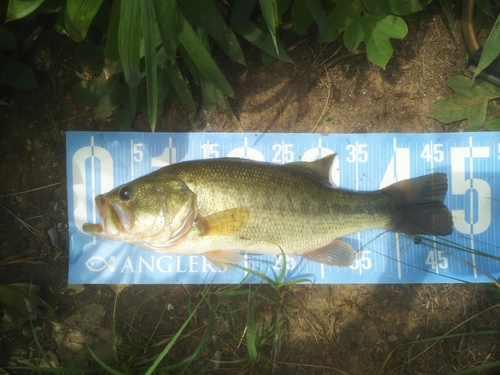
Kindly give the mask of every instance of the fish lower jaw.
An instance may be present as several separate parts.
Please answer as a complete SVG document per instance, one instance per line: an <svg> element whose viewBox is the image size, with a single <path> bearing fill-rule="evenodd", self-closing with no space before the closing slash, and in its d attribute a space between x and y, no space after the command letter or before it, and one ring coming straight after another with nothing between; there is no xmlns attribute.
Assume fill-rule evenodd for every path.
<svg viewBox="0 0 500 375"><path fill-rule="evenodd" d="M82 225L82 230L86 233L94 235L98 235L104 232L104 228L102 224L99 223L95 224L86 223Z"/></svg>

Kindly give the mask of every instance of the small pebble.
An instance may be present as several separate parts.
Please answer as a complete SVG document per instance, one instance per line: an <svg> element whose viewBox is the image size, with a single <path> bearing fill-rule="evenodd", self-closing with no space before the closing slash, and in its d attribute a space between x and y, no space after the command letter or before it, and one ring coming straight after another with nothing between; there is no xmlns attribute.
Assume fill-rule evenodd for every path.
<svg viewBox="0 0 500 375"><path fill-rule="evenodd" d="M388 342L394 342L398 341L398 336L396 334L392 334L388 336L387 339Z"/></svg>
<svg viewBox="0 0 500 375"><path fill-rule="evenodd" d="M167 306L167 310L170 311L174 309L174 306L170 303L168 303Z"/></svg>

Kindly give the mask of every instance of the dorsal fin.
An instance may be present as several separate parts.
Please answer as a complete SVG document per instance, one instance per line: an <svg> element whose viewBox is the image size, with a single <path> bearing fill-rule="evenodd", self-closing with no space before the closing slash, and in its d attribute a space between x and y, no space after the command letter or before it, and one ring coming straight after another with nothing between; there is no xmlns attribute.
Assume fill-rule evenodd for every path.
<svg viewBox="0 0 500 375"><path fill-rule="evenodd" d="M312 174L318 178L324 181L329 182L329 173L333 162L337 155L335 153L326 156L320 159L310 162L295 162L286 164L286 165L296 169L302 170Z"/></svg>

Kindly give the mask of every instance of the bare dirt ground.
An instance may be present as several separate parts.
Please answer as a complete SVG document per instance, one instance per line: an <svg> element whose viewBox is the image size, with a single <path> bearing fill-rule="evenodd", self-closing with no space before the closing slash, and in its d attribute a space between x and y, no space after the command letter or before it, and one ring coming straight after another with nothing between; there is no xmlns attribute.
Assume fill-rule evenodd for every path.
<svg viewBox="0 0 500 375"><path fill-rule="evenodd" d="M192 354L211 325L210 342L183 373L338 374L444 374L500 360L500 340L498 335L466 336L412 343L416 339L500 329L498 296L479 285L317 285L303 284L284 288L280 298L267 286L241 288L258 292L268 298L257 301L256 314L257 330L263 332L277 320L282 330L259 343L260 360L253 366L249 365L247 348L240 342L244 338L249 299L246 295L229 301L236 312L234 321L215 314L209 306L221 310L229 308L217 295L228 287L213 286L209 298L211 305L203 303L162 365L177 363ZM39 73L40 89L21 93L2 86L1 98L11 106L1 106L0 191L0 283L29 282L41 286L37 294L56 310L56 317L47 317L45 308L32 325L43 350L64 364L73 356L56 344L54 323L61 322L89 304L96 303L104 306L105 315L99 327L111 329L114 325L123 342L119 352L122 366L133 356L139 361L161 350L185 321L202 294L204 286L131 286L117 295L115 288L104 285L87 285L77 291L67 288L68 249L65 159L65 130L119 131L116 119L98 119L93 109L74 106L71 99L71 86L79 80L74 73L77 63L72 54L73 44L47 26L32 49L46 51L53 60L49 70ZM432 103L452 93L445 81L464 67L466 51L460 35L453 36L440 9L437 5L406 19L410 32L402 41L393 41L394 55L385 70L371 64L363 54L338 60L347 52L340 43L318 44L316 33L298 39L285 29L280 33L294 64L275 61L263 66L257 49L246 44L247 66L239 66L221 57L222 67L237 95L231 104L242 128L237 130L221 113L208 121L212 129L218 131L352 133L383 132L440 132L457 130L426 117ZM0 332L0 372L27 373L4 367L36 362L41 358L29 322L16 329ZM205 124L190 125L179 103L168 101L156 131L203 131ZM134 131L149 131L147 117L141 113L131 126ZM54 226L58 234L57 247L51 244L46 231ZM9 197L5 195L49 185L58 184L31 193ZM18 30L21 39L32 31L34 24ZM96 365L86 356L79 366ZM19 218L29 224L32 230L21 224ZM181 373L182 366L168 373ZM116 323L112 318L116 303ZM233 363L213 363L216 359ZM494 369L482 373L499 373Z"/></svg>

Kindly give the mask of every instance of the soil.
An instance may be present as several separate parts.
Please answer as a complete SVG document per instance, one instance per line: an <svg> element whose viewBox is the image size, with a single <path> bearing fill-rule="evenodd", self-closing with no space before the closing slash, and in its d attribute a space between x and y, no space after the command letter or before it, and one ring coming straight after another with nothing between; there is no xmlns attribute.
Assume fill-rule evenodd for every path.
<svg viewBox="0 0 500 375"><path fill-rule="evenodd" d="M466 335L474 332L500 330L498 295L480 285L448 284L382 285L319 285L303 284L283 287L279 296L269 285L240 287L244 295L221 298L230 286L210 286L208 295L160 367L177 363L195 352L198 344L209 341L187 368L181 366L168 373L184 373L340 374L445 374L500 360L499 335ZM74 44L53 29L53 20L47 20L43 31L26 56L26 61L43 58L47 67L37 72L41 88L30 91L18 91L2 86L0 99L10 104L0 106L1 131L0 172L2 179L0 190L0 284L23 282L40 286L37 295L47 303L49 308L41 306L36 321L22 323L0 334L0 367L11 373L28 373L5 367L43 363L34 332L44 352L55 363L68 364L73 356L56 341L57 325L92 303L102 305L106 314L96 329L115 330L120 336L116 366L123 372L133 356L135 365L161 351L186 320L206 291L204 286L132 286L122 289L105 285L85 285L76 291L67 285L68 255L65 138L66 130L119 131L121 127L116 118L100 119L93 108L83 108L72 104L71 87L78 80L74 70L81 68L73 55ZM214 131L353 133L382 132L444 132L458 129L426 117L431 103L452 93L446 84L448 78L464 69L466 52L461 36L453 34L439 6L431 7L406 19L410 31L403 40L393 40L394 54L385 70L371 64L363 53L350 56L341 43L319 44L314 30L308 36L298 37L284 27L280 35L294 64L275 61L262 65L259 51L242 41L248 65L236 65L220 53L219 61L237 96L230 103L241 127L237 130L222 113L191 125L178 102L168 101L155 131ZM255 320L260 339L256 345L260 360L250 363L251 354L246 345L248 315L252 305L251 293L256 293ZM19 41L30 34L40 20L22 22L16 31ZM131 125L133 131L149 131L148 117L141 112ZM88 354L77 364L82 368L97 365ZM414 340L463 333L454 338L418 342ZM52 227L58 235L54 244L47 233ZM35 188L42 188L26 194L14 195ZM280 326L279 333L265 332ZM50 316L50 307L55 309L55 316ZM480 372L494 374L499 369Z"/></svg>

